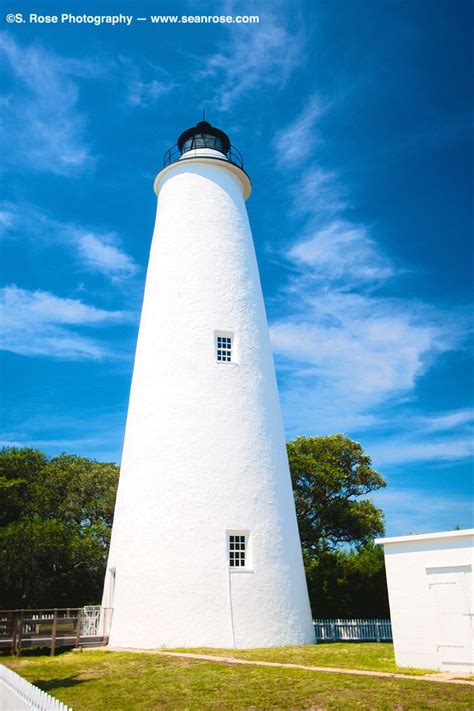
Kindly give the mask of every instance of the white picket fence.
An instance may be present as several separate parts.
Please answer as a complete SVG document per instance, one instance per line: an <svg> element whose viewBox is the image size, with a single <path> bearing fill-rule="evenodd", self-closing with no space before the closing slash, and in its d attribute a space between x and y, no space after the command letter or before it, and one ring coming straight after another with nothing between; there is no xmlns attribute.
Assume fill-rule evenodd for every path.
<svg viewBox="0 0 474 711"><path fill-rule="evenodd" d="M5 666L0 663L0 709L7 711L72 711L72 709L32 684Z"/></svg>
<svg viewBox="0 0 474 711"><path fill-rule="evenodd" d="M314 621L314 627L317 641L392 641L392 636L391 623L389 619L319 619Z"/></svg>

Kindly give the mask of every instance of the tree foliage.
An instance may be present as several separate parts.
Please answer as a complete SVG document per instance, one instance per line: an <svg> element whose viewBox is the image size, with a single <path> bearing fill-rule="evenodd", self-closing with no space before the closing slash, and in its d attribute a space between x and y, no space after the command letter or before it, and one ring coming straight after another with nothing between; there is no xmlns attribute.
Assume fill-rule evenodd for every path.
<svg viewBox="0 0 474 711"><path fill-rule="evenodd" d="M114 463L101 463L77 456L64 454L51 458L36 450L11 448L0 450L0 499L2 503L0 511L0 608L78 606L100 600L110 535L119 469Z"/></svg>
<svg viewBox="0 0 474 711"><path fill-rule="evenodd" d="M287 446L298 521L313 614L318 617L371 617L388 614L388 604L383 551L372 544L373 538L384 533L383 514L368 498L360 498L386 485L384 479L371 466L371 459L364 452L360 444L341 434L320 437L298 437Z"/></svg>
<svg viewBox="0 0 474 711"><path fill-rule="evenodd" d="M287 445L292 481L303 549L306 555L310 557L322 551L333 549L342 543L357 544L365 543L375 536L383 533L383 514L370 500L357 498L387 485L385 481L371 466L371 458L364 453L360 444L341 434L321 437L299 437Z"/></svg>
<svg viewBox="0 0 474 711"><path fill-rule="evenodd" d="M327 550L310 560L306 559L306 573L309 591L314 617L323 618L389 618L389 608L383 549L370 542L357 548L346 550Z"/></svg>
<svg viewBox="0 0 474 711"><path fill-rule="evenodd" d="M101 463L77 456L64 454L51 458L33 448L0 450L0 608L33 607L72 607L100 601L111 529L119 469L114 463ZM319 617L384 616L388 611L383 552L371 544L373 537L383 533L383 515L365 495L385 485L381 476L371 468L371 460L357 443L340 434L326 437L298 438L287 445L309 590L314 615Z"/></svg>

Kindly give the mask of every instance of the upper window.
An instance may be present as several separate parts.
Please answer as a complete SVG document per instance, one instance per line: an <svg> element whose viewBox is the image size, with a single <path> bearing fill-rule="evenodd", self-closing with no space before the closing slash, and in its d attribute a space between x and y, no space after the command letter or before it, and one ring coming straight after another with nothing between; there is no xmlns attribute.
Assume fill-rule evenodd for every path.
<svg viewBox="0 0 474 711"><path fill-rule="evenodd" d="M238 534L228 534L228 543L229 565L231 568L240 567L246 567L247 539L246 535Z"/></svg>
<svg viewBox="0 0 474 711"><path fill-rule="evenodd" d="M231 362L232 358L232 336L216 336L216 354L217 362Z"/></svg>

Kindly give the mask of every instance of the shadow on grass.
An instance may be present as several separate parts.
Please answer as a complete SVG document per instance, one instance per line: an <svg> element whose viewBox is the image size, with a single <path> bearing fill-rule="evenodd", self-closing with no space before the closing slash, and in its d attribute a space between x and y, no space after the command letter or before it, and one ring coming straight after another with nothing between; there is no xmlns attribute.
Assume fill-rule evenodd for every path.
<svg viewBox="0 0 474 711"><path fill-rule="evenodd" d="M63 678L45 680L37 679L32 682L35 686L37 686L41 689L46 692L62 688L68 688L76 686L85 683L87 683L88 679L77 679L78 674L71 676Z"/></svg>
<svg viewBox="0 0 474 711"><path fill-rule="evenodd" d="M26 647L21 650L21 654L18 659L25 657L31 657L50 656L51 651L49 647L36 647L26 648ZM71 651L72 647L56 647L55 652L55 657ZM12 657L13 656L10 649L4 649L0 651L0 658L3 656L8 657Z"/></svg>

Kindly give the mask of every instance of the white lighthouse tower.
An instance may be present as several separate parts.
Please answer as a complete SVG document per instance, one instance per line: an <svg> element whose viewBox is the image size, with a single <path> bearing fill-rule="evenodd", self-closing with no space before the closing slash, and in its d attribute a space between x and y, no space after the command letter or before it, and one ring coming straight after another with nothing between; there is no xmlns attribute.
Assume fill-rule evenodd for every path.
<svg viewBox="0 0 474 711"><path fill-rule="evenodd" d="M109 641L111 647L155 648L160 647L202 647L243 648L312 643L314 638L270 342L255 253L245 205L252 189L239 153L231 146L227 135L204 121L180 135L177 146L166 154L165 165L155 180L158 208L148 269L129 404L121 470L103 600L104 607L113 609Z"/></svg>

